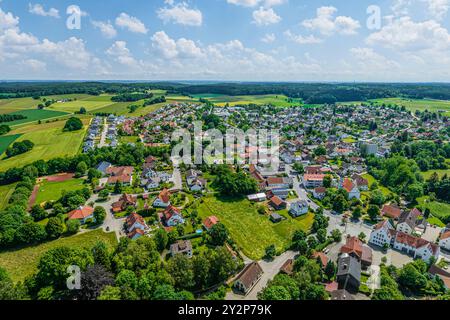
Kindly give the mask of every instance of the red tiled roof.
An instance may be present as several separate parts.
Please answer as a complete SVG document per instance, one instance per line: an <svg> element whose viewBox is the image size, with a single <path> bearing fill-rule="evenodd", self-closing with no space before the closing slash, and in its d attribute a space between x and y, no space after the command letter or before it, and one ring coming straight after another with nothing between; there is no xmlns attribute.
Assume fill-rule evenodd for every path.
<svg viewBox="0 0 450 320"><path fill-rule="evenodd" d="M173 215L180 215L181 213L177 208L171 205L168 207L167 207L163 213L165 220L169 220Z"/></svg>
<svg viewBox="0 0 450 320"><path fill-rule="evenodd" d="M267 177L267 181L266 179L268 185L277 184L282 184L284 183L284 179L281 177L269 177L268 179Z"/></svg>
<svg viewBox="0 0 450 320"><path fill-rule="evenodd" d="M401 213L401 209L396 206L392 205L384 205L381 211L382 213L382 214L394 219L398 219L400 217Z"/></svg>
<svg viewBox="0 0 450 320"><path fill-rule="evenodd" d="M357 254L360 258L362 257L363 249L362 247L363 245L362 241L356 237L348 237L346 240L346 244L341 247L340 252L343 253L351 253L353 252Z"/></svg>
<svg viewBox="0 0 450 320"><path fill-rule="evenodd" d="M272 203L276 206L278 207L279 206L285 203L284 202L284 201L279 198L278 196L275 196L270 199L271 203Z"/></svg>
<svg viewBox="0 0 450 320"><path fill-rule="evenodd" d="M309 181L323 181L323 180L326 175L324 174L304 174L303 179Z"/></svg>
<svg viewBox="0 0 450 320"><path fill-rule="evenodd" d="M158 196L158 197L162 202L167 203L170 201L170 194L169 190L165 189L162 191L161 191L159 195Z"/></svg>
<svg viewBox="0 0 450 320"><path fill-rule="evenodd" d="M131 215L127 217L126 221L128 228L129 228L135 224L137 222L143 225L145 224L143 217L136 213L132 213Z"/></svg>
<svg viewBox="0 0 450 320"><path fill-rule="evenodd" d="M213 226L219 222L219 219L215 216L211 216L207 218L206 218L203 224L207 229L209 229L213 227Z"/></svg>
<svg viewBox="0 0 450 320"><path fill-rule="evenodd" d="M329 260L327 256L322 252L314 252L312 256L316 259L319 258L323 267L325 267L328 263Z"/></svg>
<svg viewBox="0 0 450 320"><path fill-rule="evenodd" d="M318 187L314 189L314 192L318 194L325 193L326 193L326 188L324 187Z"/></svg>
<svg viewBox="0 0 450 320"><path fill-rule="evenodd" d="M444 240L445 239L450 238L450 229L449 231L443 232L440 237L440 240Z"/></svg>
<svg viewBox="0 0 450 320"><path fill-rule="evenodd" d="M351 192L353 190L354 186L353 182L350 179L346 178L345 178L343 182L343 187L347 192Z"/></svg>
<svg viewBox="0 0 450 320"><path fill-rule="evenodd" d="M128 234L128 236L130 239L134 237L136 234L140 234L142 236L145 234L143 230L138 228L135 229L131 232Z"/></svg>
<svg viewBox="0 0 450 320"><path fill-rule="evenodd" d="M417 237L401 232L397 232L396 241L397 242L416 248L420 248L425 246L430 245L431 248L433 253L435 253L437 249L436 245L424 239Z"/></svg>
<svg viewBox="0 0 450 320"><path fill-rule="evenodd" d="M132 175L134 170L134 168L130 166L125 166L121 167L109 167L106 171L107 174L115 176L128 175Z"/></svg>
<svg viewBox="0 0 450 320"><path fill-rule="evenodd" d="M68 219L84 219L92 215L94 211L95 210L91 207L87 206L85 207L80 207L68 213Z"/></svg>
<svg viewBox="0 0 450 320"><path fill-rule="evenodd" d="M330 293L335 291L338 290L338 283L334 281L335 282L333 282L326 284L325 289L326 291Z"/></svg>

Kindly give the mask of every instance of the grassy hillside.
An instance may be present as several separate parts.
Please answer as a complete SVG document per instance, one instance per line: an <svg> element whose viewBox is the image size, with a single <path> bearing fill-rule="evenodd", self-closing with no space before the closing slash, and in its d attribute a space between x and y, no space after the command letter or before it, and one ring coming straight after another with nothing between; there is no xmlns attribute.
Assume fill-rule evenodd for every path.
<svg viewBox="0 0 450 320"><path fill-rule="evenodd" d="M47 251L57 247L66 246L74 248L79 247L84 247L88 248L95 244L98 241L103 241L111 247L117 243L116 237L114 232L110 233L105 233L100 229L92 231L52 241L38 245L17 250L6 251L0 253L0 266L6 269L14 281L23 281L28 276L33 274L36 270L40 257Z"/></svg>

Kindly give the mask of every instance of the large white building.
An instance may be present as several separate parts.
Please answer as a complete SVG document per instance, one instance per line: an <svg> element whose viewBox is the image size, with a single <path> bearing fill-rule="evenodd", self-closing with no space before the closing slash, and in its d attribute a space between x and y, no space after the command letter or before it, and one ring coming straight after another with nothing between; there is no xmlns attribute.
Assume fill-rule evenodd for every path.
<svg viewBox="0 0 450 320"><path fill-rule="evenodd" d="M444 232L440 235L439 242L439 246L442 248L450 251L450 230L448 230Z"/></svg>

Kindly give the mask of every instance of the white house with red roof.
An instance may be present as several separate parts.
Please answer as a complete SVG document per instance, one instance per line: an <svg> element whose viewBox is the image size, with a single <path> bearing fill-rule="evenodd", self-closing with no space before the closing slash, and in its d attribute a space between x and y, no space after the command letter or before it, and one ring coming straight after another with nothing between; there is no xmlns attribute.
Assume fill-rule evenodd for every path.
<svg viewBox="0 0 450 320"><path fill-rule="evenodd" d="M422 213L416 208L415 208L409 211L405 211L400 215L399 220L397 224L397 231L403 232L408 234L412 234L415 230L416 226L418 225L419 219L422 215Z"/></svg>
<svg viewBox="0 0 450 320"><path fill-rule="evenodd" d="M210 216L204 220L203 225L205 228L205 229L209 231L211 228L219 222L219 219L215 216Z"/></svg>
<svg viewBox="0 0 450 320"><path fill-rule="evenodd" d="M398 250L413 256L415 258L419 258L427 262L429 261L431 257L438 259L440 252L439 246L424 239L410 235L406 233L401 232L397 232L394 241L393 247Z"/></svg>
<svg viewBox="0 0 450 320"><path fill-rule="evenodd" d="M314 198L319 199L323 199L325 197L326 193L326 188L324 187L318 187L313 190L313 194Z"/></svg>
<svg viewBox="0 0 450 320"><path fill-rule="evenodd" d="M68 219L71 220L78 220L82 223L87 223L85 222L89 219L94 219L95 221L94 217L93 212L94 214L94 210L93 208L88 206L83 206L85 207L80 207L68 213Z"/></svg>
<svg viewBox="0 0 450 320"><path fill-rule="evenodd" d="M166 189L160 192L160 193L153 203L153 206L156 207L167 208L170 204L170 191Z"/></svg>
<svg viewBox="0 0 450 320"><path fill-rule="evenodd" d="M348 193L349 195L349 199L354 199L352 198L360 199L361 194L360 191L357 186L351 179L347 178L344 178L341 184L341 188L345 189Z"/></svg>
<svg viewBox="0 0 450 320"><path fill-rule="evenodd" d="M449 230L442 232L439 238L439 245L440 247L449 251L450 251L450 230Z"/></svg>
<svg viewBox="0 0 450 320"><path fill-rule="evenodd" d="M183 218L180 210L175 207L171 205L163 212L164 223L165 221L166 226L171 227L178 226L176 225L182 224L185 222L184 218Z"/></svg>
<svg viewBox="0 0 450 320"><path fill-rule="evenodd" d="M133 213L127 217L126 220L127 231L130 233L134 231L136 229L140 229L145 232L148 228L142 216L136 213Z"/></svg>

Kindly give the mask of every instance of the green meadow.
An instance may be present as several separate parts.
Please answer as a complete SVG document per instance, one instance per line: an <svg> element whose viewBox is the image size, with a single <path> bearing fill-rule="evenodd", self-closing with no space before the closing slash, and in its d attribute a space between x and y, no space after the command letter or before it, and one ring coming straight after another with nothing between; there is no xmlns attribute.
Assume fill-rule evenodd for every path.
<svg viewBox="0 0 450 320"><path fill-rule="evenodd" d="M39 184L39 190L36 199L35 204L41 204L45 202L58 200L62 195L64 191L75 191L84 188L84 179L71 179L66 181L58 182L50 182L45 180Z"/></svg>
<svg viewBox="0 0 450 320"><path fill-rule="evenodd" d="M262 105L266 105L271 104L280 107L287 107L295 105L301 105L304 103L299 99L295 99L290 101L287 96L283 95L251 95L231 96L227 95L213 94L206 93L202 94L193 95L194 98L199 99L201 98L206 99L215 104L219 106L224 106L228 104L229 106L244 105L253 104Z"/></svg>
<svg viewBox="0 0 450 320"><path fill-rule="evenodd" d="M12 135L0 136L0 155L2 155L11 144L21 136L21 134L14 134Z"/></svg>

